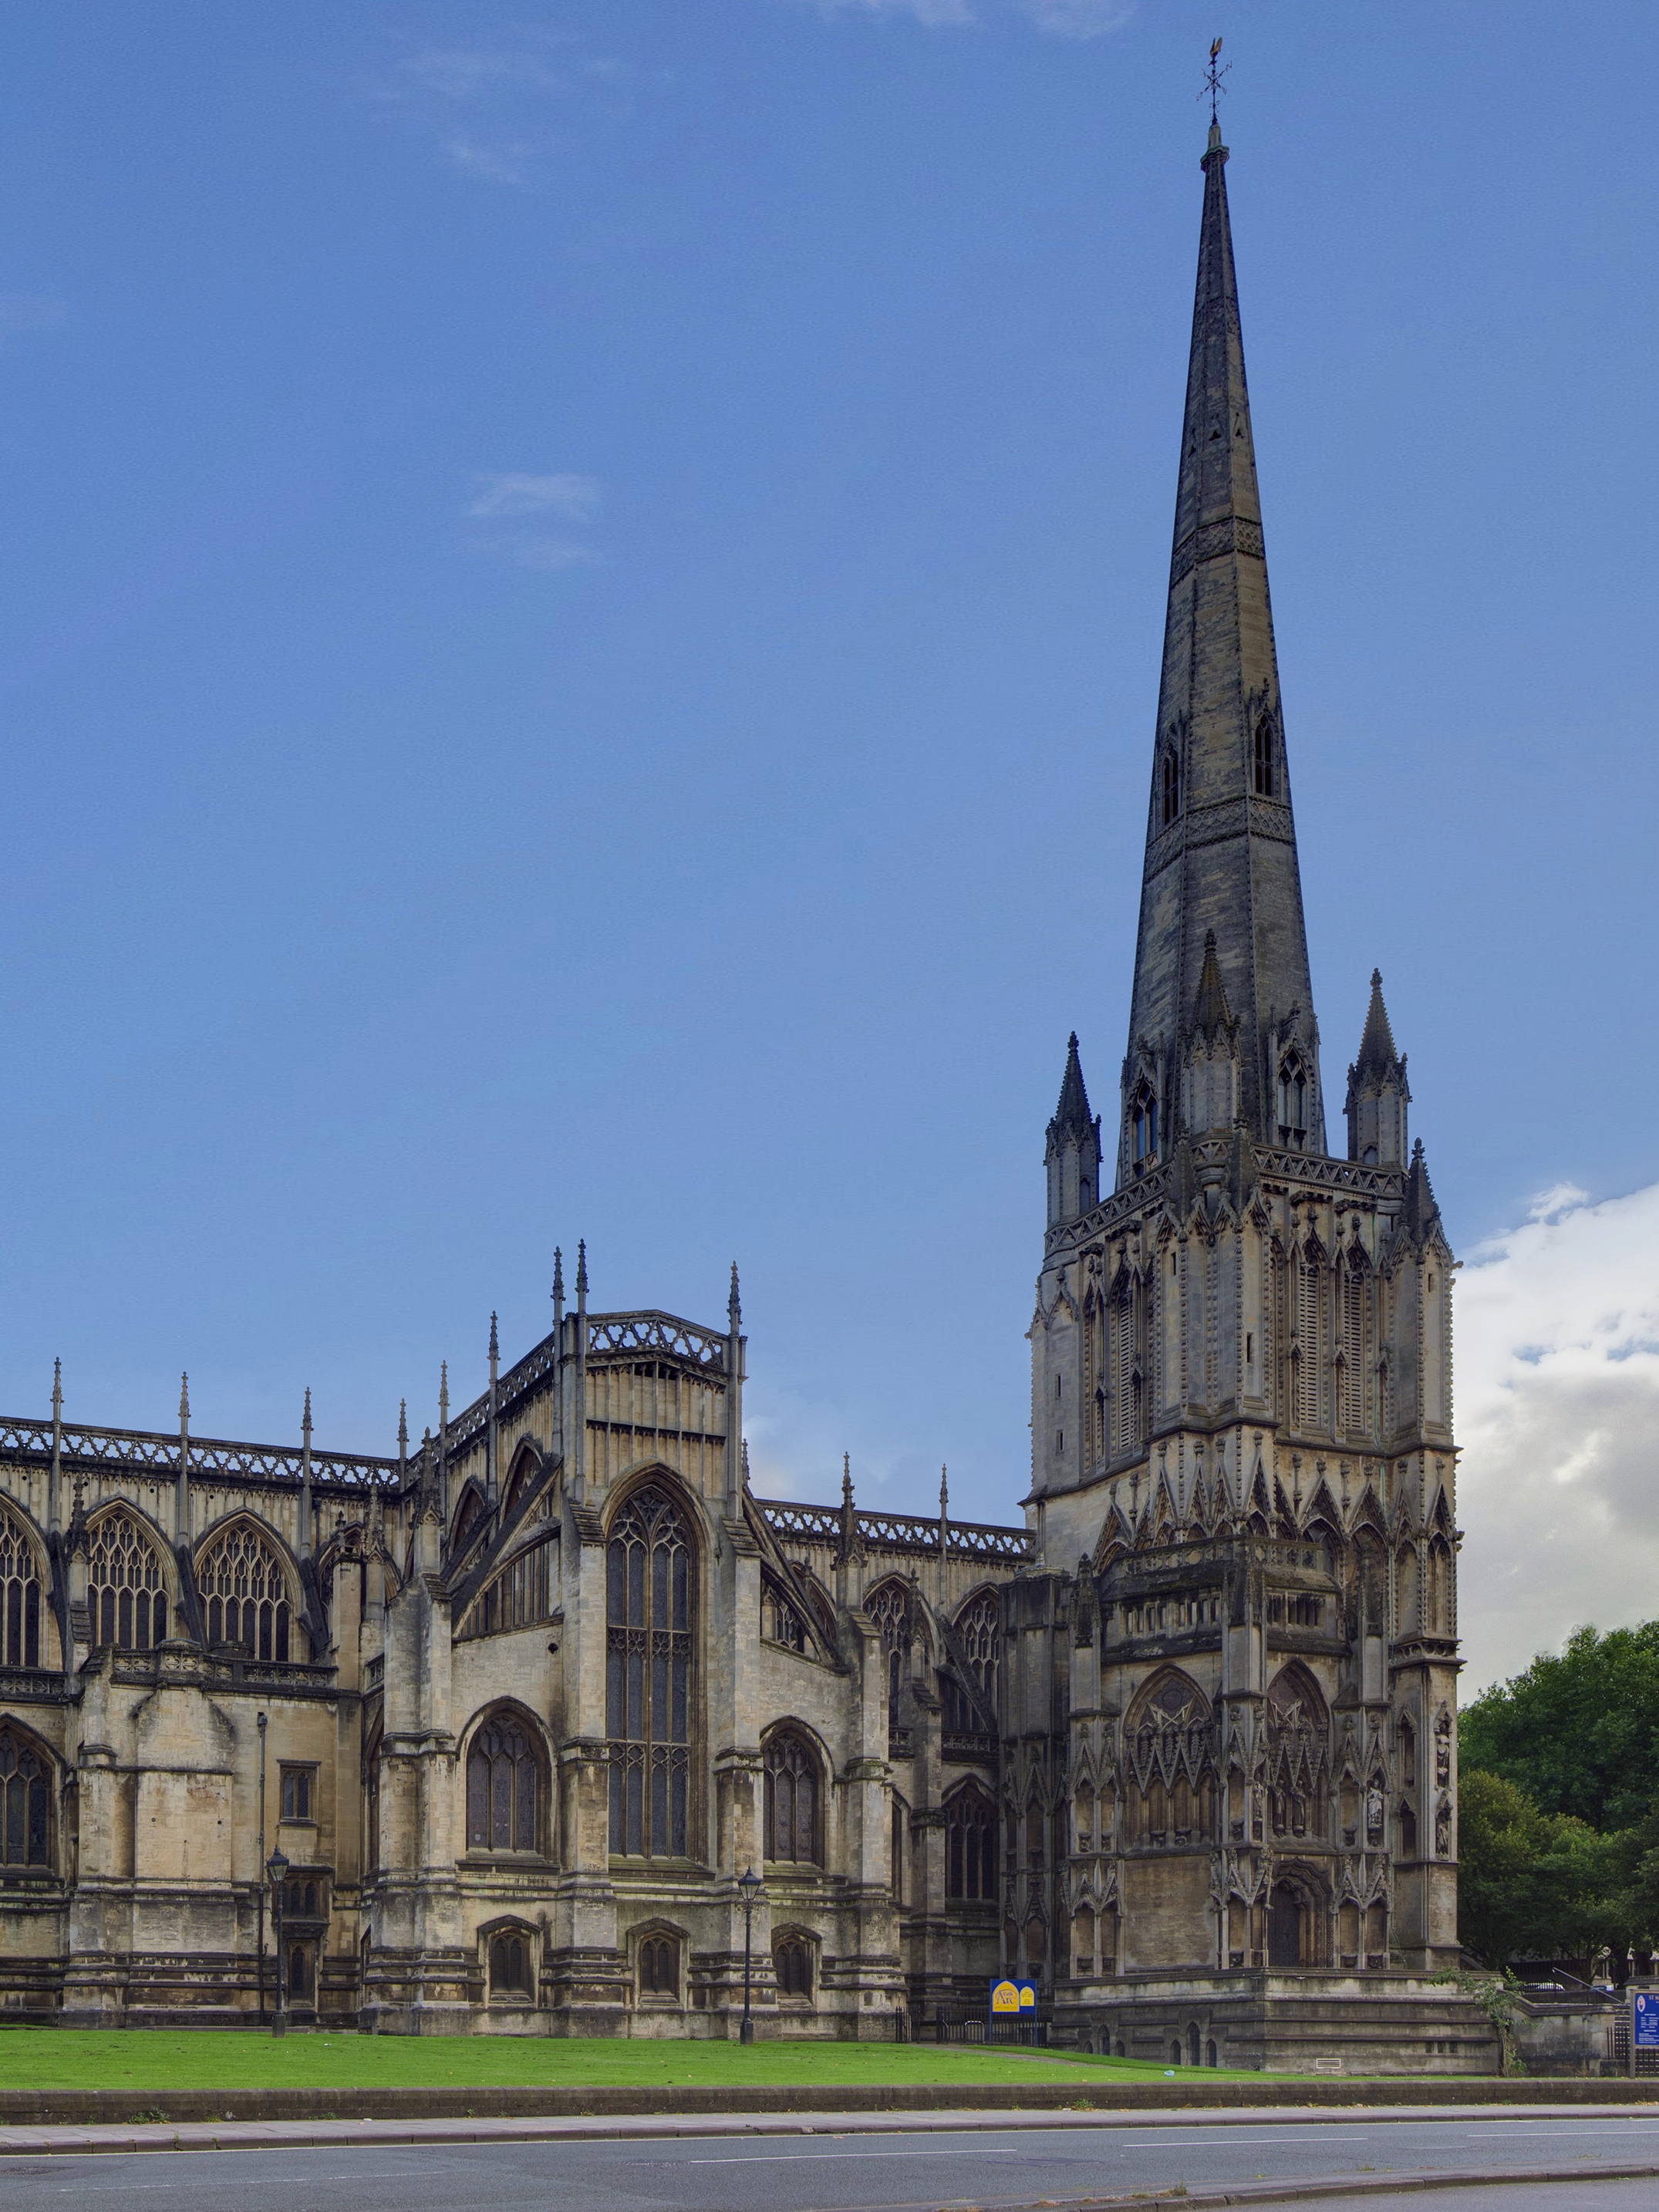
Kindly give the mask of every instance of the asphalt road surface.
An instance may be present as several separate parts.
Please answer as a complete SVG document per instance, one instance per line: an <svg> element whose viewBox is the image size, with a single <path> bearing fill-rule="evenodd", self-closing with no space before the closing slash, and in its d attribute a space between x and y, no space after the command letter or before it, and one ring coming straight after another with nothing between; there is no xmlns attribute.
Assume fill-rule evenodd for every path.
<svg viewBox="0 0 1659 2212"><path fill-rule="evenodd" d="M882 2212L1060 2204L1139 2191L1329 2180L1335 2201L1350 2179L1426 2172L1486 2178L1545 2166L1567 2175L1589 2165L1659 2161L1659 2117L1391 2119L1339 2113L1316 2121L1042 2130L628 2142L507 2142L400 2149L376 2147L0 2158L6 2212L64 2212L68 2205L168 2197L191 2212ZM1363 2198L1376 2212L1495 2212L1519 2203L1528 2212L1651 2212L1659 2203L1659 2179L1600 2182L1588 2178Z"/></svg>

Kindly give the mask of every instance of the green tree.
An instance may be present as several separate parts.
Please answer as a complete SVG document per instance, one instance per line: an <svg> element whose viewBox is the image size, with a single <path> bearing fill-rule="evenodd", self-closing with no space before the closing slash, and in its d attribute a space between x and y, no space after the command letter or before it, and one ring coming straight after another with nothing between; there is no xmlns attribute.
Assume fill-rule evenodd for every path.
<svg viewBox="0 0 1659 2212"><path fill-rule="evenodd" d="M1462 1771L1459 1817L1459 1934L1463 1946L1489 1966L1502 1967L1516 1957L1585 1958L1604 1943L1621 1955L1632 1942L1645 1944L1645 1930L1653 1923L1659 1849L1650 1823L1605 1835L1571 1814L1545 1812L1516 1784L1476 1767Z"/></svg>
<svg viewBox="0 0 1659 2212"><path fill-rule="evenodd" d="M1540 1654L1523 1673L1486 1692L1459 1716L1461 1763L1516 1784L1542 1813L1570 1815L1604 1833L1634 1827L1646 1817L1659 1790L1659 1621L1602 1633L1588 1626L1575 1632L1560 1654Z"/></svg>

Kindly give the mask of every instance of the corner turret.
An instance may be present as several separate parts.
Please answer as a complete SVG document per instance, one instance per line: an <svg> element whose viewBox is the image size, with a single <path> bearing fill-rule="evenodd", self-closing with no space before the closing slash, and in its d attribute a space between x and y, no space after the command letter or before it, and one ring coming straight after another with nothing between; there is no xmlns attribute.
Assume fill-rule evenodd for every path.
<svg viewBox="0 0 1659 2212"><path fill-rule="evenodd" d="M1048 1187L1048 1225L1052 1229L1091 1211L1097 1203L1100 1142L1098 1118L1091 1116L1079 1060L1077 1034L1072 1032L1058 1107L1048 1127L1045 1155Z"/></svg>
<svg viewBox="0 0 1659 2212"><path fill-rule="evenodd" d="M1369 1007L1358 1060L1349 1067L1346 1107L1349 1159L1367 1165L1399 1167L1407 1161L1407 1109L1410 1100L1404 1056L1397 1053L1383 1000L1380 970L1373 969Z"/></svg>

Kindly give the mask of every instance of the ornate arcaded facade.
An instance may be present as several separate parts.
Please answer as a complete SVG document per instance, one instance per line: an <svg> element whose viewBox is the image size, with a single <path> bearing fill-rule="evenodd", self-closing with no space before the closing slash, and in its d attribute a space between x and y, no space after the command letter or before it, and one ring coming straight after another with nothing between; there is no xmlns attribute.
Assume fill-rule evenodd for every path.
<svg viewBox="0 0 1659 2212"><path fill-rule="evenodd" d="M0 1997L12 2015L88 2022L247 2021L274 1996L276 1943L260 1870L273 1847L289 1860L280 1946L291 2008L386 2030L731 2034L742 1998L744 1869L762 1875L752 1978L763 2033L884 2038L982 2004L988 1976L1017 1966L1039 1981L1058 2037L1183 2063L1296 2064L1334 2051L1371 2069L1488 2063L1490 2029L1429 1972L1455 1960L1456 1542L1451 1407L1452 1270L1377 977L1347 1084L1344 1152L1329 1151L1219 137L1211 130L1130 1030L1110 1137L1091 1112L1075 1036L1047 1143L1047 1224L1031 1334L1032 1460L1022 1528L902 1516L757 1498L741 1439L745 1356L734 1267L726 1326L590 1310L585 1255L546 1338L503 1373L491 1322L487 1389L394 1458L313 1450L307 1405L297 1446L234 1444L44 1419L0 1424Z"/></svg>

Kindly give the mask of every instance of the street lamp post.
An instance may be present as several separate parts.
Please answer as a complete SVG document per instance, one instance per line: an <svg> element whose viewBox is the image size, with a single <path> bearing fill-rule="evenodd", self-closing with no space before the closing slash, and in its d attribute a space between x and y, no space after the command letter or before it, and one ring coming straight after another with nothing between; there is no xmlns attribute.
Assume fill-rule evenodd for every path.
<svg viewBox="0 0 1659 2212"><path fill-rule="evenodd" d="M270 2029L274 2036L285 2035L286 2028L283 2004L284 1989L283 1934L283 1912L286 1877L289 1863L278 1848L267 1860L265 1870L271 1887L273 1925L276 1955L276 2002Z"/></svg>
<svg viewBox="0 0 1659 2212"><path fill-rule="evenodd" d="M751 2004L752 1918L753 1911L762 1887L761 1879L754 1875L751 1864L738 1882L744 1912L744 2004L739 2038L741 2045L750 2045L754 2039Z"/></svg>

